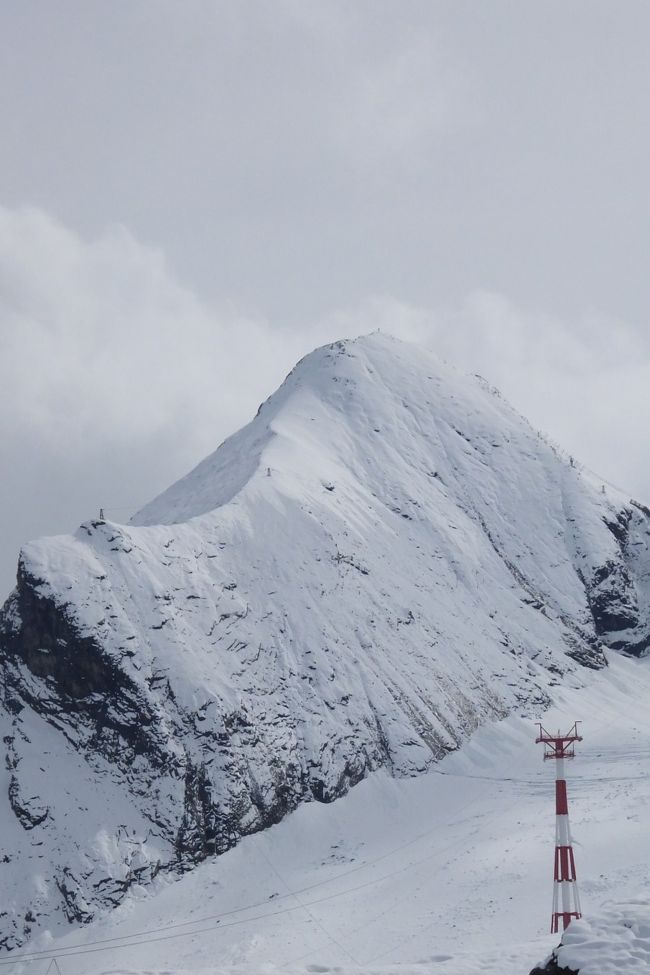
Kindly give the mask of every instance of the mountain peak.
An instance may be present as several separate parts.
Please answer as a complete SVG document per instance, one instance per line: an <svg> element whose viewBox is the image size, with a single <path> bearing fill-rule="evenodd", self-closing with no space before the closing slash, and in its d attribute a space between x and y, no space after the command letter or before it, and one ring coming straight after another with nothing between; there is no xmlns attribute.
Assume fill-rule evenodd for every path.
<svg viewBox="0 0 650 975"><path fill-rule="evenodd" d="M463 376L428 352L378 333L320 348L299 363L246 427L126 524L84 523L75 535L39 540L23 548L17 587L0 616L0 656L5 694L0 713L7 753L7 815L17 856L2 868L8 896L48 928L55 913L82 921L121 900L130 883L146 883L161 869L183 870L280 819L304 800L332 801L380 766L399 776L420 774L462 743L479 724L511 713L538 714L550 704L558 684L582 685L613 649L642 655L650 644L650 512L612 492L557 451L482 380ZM18 921L2 921L0 938L13 945L24 936ZM41 772L43 742L56 758L51 775Z"/></svg>
<svg viewBox="0 0 650 975"><path fill-rule="evenodd" d="M355 339L346 339L320 347L299 361L276 392L261 405L255 418L189 473L138 512L131 521L136 525L179 523L207 513L230 502L254 480L259 488L259 477L275 478L266 488L282 487L292 493L298 486L289 482L290 474L300 482L311 474L318 480L331 478L331 452L344 453L356 468L354 440L359 454L381 448L382 437L406 441L419 434L412 424L404 420L410 402L417 407L420 438L433 435L436 422L456 414L461 425L463 416L494 413L494 390L478 377L463 376L427 350L378 331ZM501 399L496 412L526 423ZM425 417L421 407L429 407L430 417ZM388 453L396 445L387 443Z"/></svg>

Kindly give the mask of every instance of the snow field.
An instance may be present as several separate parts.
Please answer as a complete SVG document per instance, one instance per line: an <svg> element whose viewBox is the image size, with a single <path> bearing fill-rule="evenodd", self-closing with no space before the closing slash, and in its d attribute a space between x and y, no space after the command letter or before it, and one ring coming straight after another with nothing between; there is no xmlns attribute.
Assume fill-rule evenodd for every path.
<svg viewBox="0 0 650 975"><path fill-rule="evenodd" d="M555 947L549 932L554 834L554 770L534 743L536 715L509 719L481 728L464 747L425 776L396 780L379 771L332 805L307 803L276 827L244 840L237 848L174 882L159 881L157 891L138 889L114 912L98 922L55 939L42 934L30 949L48 953L4 968L11 975L45 972L54 954L64 975L266 975L320 973L359 975L525 975ZM571 928L561 955L562 964L582 964L581 975L648 972L649 922L647 876L650 846L647 825L650 800L650 663L612 656L610 669L595 675L586 689L557 689L557 706L541 717L549 730L581 719L584 739L568 769L571 820L585 921ZM603 900L621 905L601 910Z"/></svg>

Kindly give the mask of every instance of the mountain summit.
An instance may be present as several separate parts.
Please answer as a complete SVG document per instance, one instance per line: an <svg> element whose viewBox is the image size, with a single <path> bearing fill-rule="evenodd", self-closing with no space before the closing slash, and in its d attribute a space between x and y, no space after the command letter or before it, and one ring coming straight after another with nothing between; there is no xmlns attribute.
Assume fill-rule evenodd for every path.
<svg viewBox="0 0 650 975"><path fill-rule="evenodd" d="M151 882L160 870L182 870L235 844L240 837L276 822L303 800L331 801L381 765L397 775L416 775L456 748L480 723L513 712L540 714L560 682L582 683L591 669L606 667L608 649L643 655L650 644L650 512L587 473L530 427L483 379L461 375L423 349L375 334L318 349L301 361L248 425L124 525L93 520L74 534L31 542L21 553L17 584L0 617L0 653L4 692L0 718L7 755L0 870L18 909L0 920L0 945L18 945L45 919L85 920L121 899L132 884Z"/></svg>

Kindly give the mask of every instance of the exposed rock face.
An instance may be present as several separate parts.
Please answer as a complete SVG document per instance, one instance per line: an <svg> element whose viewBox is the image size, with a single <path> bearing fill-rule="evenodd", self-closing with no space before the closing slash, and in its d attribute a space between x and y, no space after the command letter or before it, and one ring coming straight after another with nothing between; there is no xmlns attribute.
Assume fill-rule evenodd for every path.
<svg viewBox="0 0 650 975"><path fill-rule="evenodd" d="M544 967L535 967L530 973L530 975L579 975L579 971L565 967L558 967L557 961L555 957L552 957L546 964Z"/></svg>
<svg viewBox="0 0 650 975"><path fill-rule="evenodd" d="M91 521L75 534L29 544L21 555L17 584L0 617L1 726L6 752L0 878L18 907L0 918L0 946L15 947L42 923L89 920L98 910L115 905L134 884L152 883L159 871L181 871L232 846L240 837L278 821L303 800L332 801L380 765L399 775L418 774L458 745L482 722L516 710L541 713L559 681L583 682L589 669L605 667L607 647L640 655L650 643L650 515L559 455L482 380L462 378L421 350L378 336L319 349L300 363L251 424L139 514L131 526Z"/></svg>

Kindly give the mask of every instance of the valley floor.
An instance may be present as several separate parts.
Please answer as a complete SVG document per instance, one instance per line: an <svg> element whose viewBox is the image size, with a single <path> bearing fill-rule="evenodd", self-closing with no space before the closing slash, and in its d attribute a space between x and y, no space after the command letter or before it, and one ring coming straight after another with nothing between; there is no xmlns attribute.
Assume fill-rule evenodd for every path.
<svg viewBox="0 0 650 975"><path fill-rule="evenodd" d="M333 973L348 975L525 975L550 952L556 939L549 934L554 836L554 769L534 743L536 714L527 719L512 718L478 731L470 743L427 776L407 780L376 774L333 805L308 804L273 829L245 840L236 849L175 882L161 880L156 892L140 890L113 914L86 928L42 936L31 947L30 961L0 959L6 975L45 975L55 955L61 975L223 975ZM608 900L621 901L648 892L650 790L650 662L613 657L607 672L594 675L587 690L556 689L558 705L542 719L549 730L568 728L579 718L584 739L568 769L572 824L583 911L587 917Z"/></svg>

